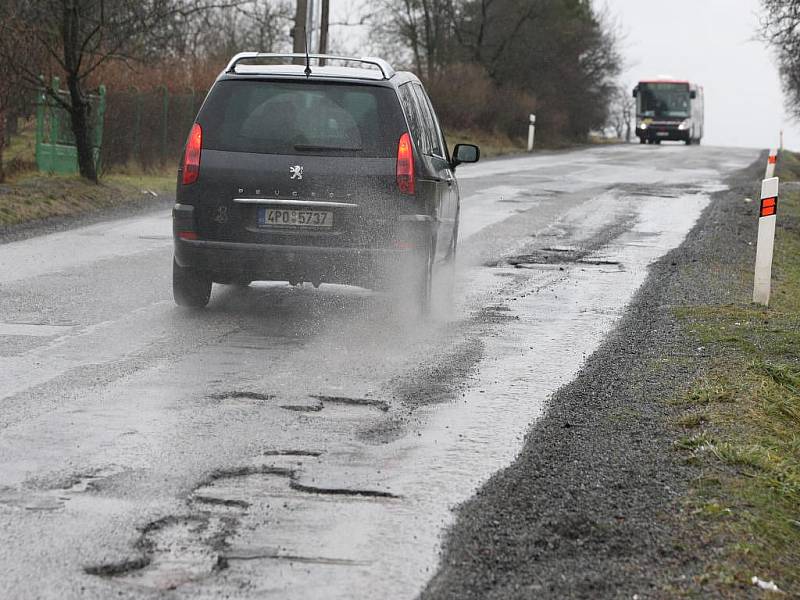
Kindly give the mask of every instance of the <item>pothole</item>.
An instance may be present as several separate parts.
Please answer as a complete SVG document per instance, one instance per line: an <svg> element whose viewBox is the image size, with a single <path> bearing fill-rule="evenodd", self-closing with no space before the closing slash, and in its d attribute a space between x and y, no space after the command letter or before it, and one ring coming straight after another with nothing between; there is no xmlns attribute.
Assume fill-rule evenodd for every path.
<svg viewBox="0 0 800 600"><path fill-rule="evenodd" d="M88 574L110 578L139 586L162 590L171 590L185 584L203 579L226 567L227 563L220 552L233 524L229 518L213 516L170 517L149 523L143 530L135 547L143 554L133 559L85 567L84 571Z"/></svg>
<svg viewBox="0 0 800 600"><path fill-rule="evenodd" d="M289 482L292 490L313 494L341 496L353 496L373 498L387 498L398 499L400 496L387 491L364 489L321 487L307 484L303 484L293 479Z"/></svg>
<svg viewBox="0 0 800 600"><path fill-rule="evenodd" d="M285 449L281 450L267 450L261 453L264 456L286 456L309 457L318 457L322 455L322 451L295 449Z"/></svg>
<svg viewBox="0 0 800 600"><path fill-rule="evenodd" d="M273 400L276 396L269 394L265 394L247 391L232 391L230 392L222 392L209 395L208 398L214 400L244 400L261 401L261 402Z"/></svg>
<svg viewBox="0 0 800 600"><path fill-rule="evenodd" d="M250 507L250 502L244 500L225 498L220 498L212 496L194 495L193 497L193 501L203 504L233 508L242 509L246 509Z"/></svg>
<svg viewBox="0 0 800 600"><path fill-rule="evenodd" d="M121 466L113 465L104 467L97 468L86 472L73 475L61 486L64 492L73 493L95 492L99 491L105 481L125 471Z"/></svg>
<svg viewBox="0 0 800 600"><path fill-rule="evenodd" d="M284 404L279 407L283 409L296 412L319 412L323 410L326 405L357 406L361 407L374 408L383 412L389 412L390 406L388 402L381 400L366 398L358 398L328 395L311 395L307 397L315 402L312 403L308 402L297 402L290 404Z"/></svg>
<svg viewBox="0 0 800 600"><path fill-rule="evenodd" d="M293 404L281 405L280 408L290 411L299 412L318 412L322 411L323 407L322 402L317 404Z"/></svg>
<svg viewBox="0 0 800 600"><path fill-rule="evenodd" d="M595 266L621 266L621 262L619 261L604 259L583 259L576 262L583 264Z"/></svg>
<svg viewBox="0 0 800 600"><path fill-rule="evenodd" d="M358 398L324 395L311 395L311 397L318 400L324 404L334 404L356 406L363 406L375 408L383 412L388 412L390 407L387 402L380 400L368 398Z"/></svg>
<svg viewBox="0 0 800 600"><path fill-rule="evenodd" d="M228 567L229 561L267 559L336 565L362 564L355 561L330 557L292 555L273 548L231 549L229 540L234 537L244 518L254 510L268 511L269 497L286 498L300 492L305 495L325 495L385 499L400 498L395 494L381 490L314 485L297 481L294 469L260 465L218 470L212 473L198 485L187 500L187 506L194 511L184 516L170 516L151 522L143 528L134 547L139 555L119 561L87 566L83 569L87 574L113 579L120 582L162 591L175 589L185 584L200 581ZM265 451L264 455L319 456L320 452L300 450Z"/></svg>
<svg viewBox="0 0 800 600"><path fill-rule="evenodd" d="M224 558L228 561L275 560L308 564L314 564L344 566L368 566L373 563L369 561L363 561L330 557L308 556L289 554L278 549L264 548L253 548L249 549L239 549L225 554Z"/></svg>
<svg viewBox="0 0 800 600"><path fill-rule="evenodd" d="M13 488L0 488L0 506L5 506L14 509L30 511L51 511L60 510L65 507L65 498L55 497L48 495L44 496L17 490Z"/></svg>
<svg viewBox="0 0 800 600"><path fill-rule="evenodd" d="M319 486L298 481L295 470L286 468L260 465L218 471L209 476L203 483L196 488L192 496L193 500L221 506L242 506L249 503L253 495L284 495L289 489L311 494L362 497L389 498L399 498L396 494L381 490L341 487Z"/></svg>

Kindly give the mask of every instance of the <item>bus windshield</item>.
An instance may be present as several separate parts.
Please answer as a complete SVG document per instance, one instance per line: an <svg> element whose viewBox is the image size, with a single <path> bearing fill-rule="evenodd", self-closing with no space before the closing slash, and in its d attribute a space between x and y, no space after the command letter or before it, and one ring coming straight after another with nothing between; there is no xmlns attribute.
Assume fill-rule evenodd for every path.
<svg viewBox="0 0 800 600"><path fill-rule="evenodd" d="M660 118L668 117L679 118L688 118L690 114L690 100L689 85L682 83L641 83L639 86L640 116Z"/></svg>

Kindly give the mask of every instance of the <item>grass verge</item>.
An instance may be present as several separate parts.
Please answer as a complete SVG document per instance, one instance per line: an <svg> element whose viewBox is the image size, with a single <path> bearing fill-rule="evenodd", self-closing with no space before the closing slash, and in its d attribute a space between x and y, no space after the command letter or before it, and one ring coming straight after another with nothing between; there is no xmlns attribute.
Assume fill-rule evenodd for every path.
<svg viewBox="0 0 800 600"><path fill-rule="evenodd" d="M76 217L112 208L149 202L155 197L173 194L175 185L175 170L147 174L136 168L123 169L102 176L99 185L91 184L77 176L44 175L36 170L35 153L35 121L22 122L18 135L12 137L3 157L7 178L6 182L0 185L0 227L6 228L39 221Z"/></svg>
<svg viewBox="0 0 800 600"><path fill-rule="evenodd" d="M93 184L74 176L62 176L27 173L16 176L12 182L0 185L0 226L12 226L46 219L72 217L114 207L151 201L154 197L172 193L175 183L175 175L110 175L103 178L100 184Z"/></svg>
<svg viewBox="0 0 800 600"><path fill-rule="evenodd" d="M501 133L469 130L450 130L446 132L447 142L452 151L456 144L463 143L477 144L480 148L482 158L490 158L500 156L525 152L526 148L524 141L517 139L513 139Z"/></svg>
<svg viewBox="0 0 800 600"><path fill-rule="evenodd" d="M677 309L677 315L696 343L715 357L709 370L676 401L679 414L674 425L681 431L675 449L701 468L688 502L692 530L700 536L700 544L709 549L704 585L725 596L734 596L746 586L753 587L752 577L775 582L785 594L800 596L800 186L783 185L776 238L771 305L768 309L751 304L694 306ZM800 179L800 157L784 151L777 170L783 184ZM741 274L752 281L751 271Z"/></svg>

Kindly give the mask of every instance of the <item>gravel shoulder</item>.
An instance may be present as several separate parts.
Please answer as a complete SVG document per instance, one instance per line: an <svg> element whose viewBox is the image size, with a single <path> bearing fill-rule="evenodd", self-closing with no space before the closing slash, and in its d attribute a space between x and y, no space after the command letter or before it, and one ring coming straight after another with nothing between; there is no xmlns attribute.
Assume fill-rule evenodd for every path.
<svg viewBox="0 0 800 600"><path fill-rule="evenodd" d="M679 596L713 597L717 591L703 587L707 548L694 537L686 497L701 468L682 457L675 444L681 433L675 425L679 412L672 400L682 395L714 360L714 351L698 346L675 315L676 307L698 304L723 304L742 300L749 292L740 272L755 259L751 244L757 224L751 204L743 203L743 197L755 197L762 159L749 168L729 177L729 190L713 195L712 202L683 244L652 266L648 280L635 297L617 329L587 361L577 379L559 391L551 401L547 415L530 430L523 451L511 466L492 477L458 512L456 523L446 537L440 568L420 597L425 599L468 598L668 598ZM758 597L758 590L741 588L737 597Z"/></svg>

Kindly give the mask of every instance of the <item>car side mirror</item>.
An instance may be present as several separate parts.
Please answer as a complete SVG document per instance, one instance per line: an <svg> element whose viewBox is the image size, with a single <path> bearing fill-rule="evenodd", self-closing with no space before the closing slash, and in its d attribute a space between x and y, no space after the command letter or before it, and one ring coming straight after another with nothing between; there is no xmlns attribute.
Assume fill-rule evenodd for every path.
<svg viewBox="0 0 800 600"><path fill-rule="evenodd" d="M696 99L697 97L697 93L695 90L691 90L690 93L690 98L692 99Z"/></svg>
<svg viewBox="0 0 800 600"><path fill-rule="evenodd" d="M457 144L454 149L453 153L452 166L454 168L460 164L465 163L473 163L478 162L480 155L480 150L478 146L471 144Z"/></svg>
<svg viewBox="0 0 800 600"><path fill-rule="evenodd" d="M635 98L639 97L638 96L639 88L637 87L635 87L632 92L632 96Z"/></svg>

